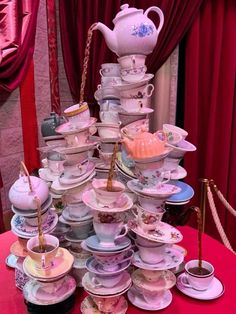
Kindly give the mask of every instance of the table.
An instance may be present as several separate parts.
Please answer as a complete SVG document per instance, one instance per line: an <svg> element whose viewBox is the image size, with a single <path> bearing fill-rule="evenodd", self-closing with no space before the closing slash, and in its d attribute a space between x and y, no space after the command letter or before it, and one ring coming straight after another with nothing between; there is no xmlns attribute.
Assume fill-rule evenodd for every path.
<svg viewBox="0 0 236 314"><path fill-rule="evenodd" d="M157 312L168 314L183 314L187 313L194 314L207 314L211 313L218 314L226 313L227 314L236 313L236 304L235 300L236 288L236 256L220 243L207 235L203 234L203 253L204 259L212 263L215 268L215 274L223 283L225 287L225 294L218 299L210 301L201 301L193 299L184 295L175 287L171 289L173 296L173 300L169 307ZM0 277L0 314L23 314L27 313L23 298L22 293L19 289L15 287L14 274L14 270L5 265L5 259L9 254L9 246L16 240L16 236L10 231L0 235L0 266L1 270ZM187 249L188 253L185 260L193 259L197 257L197 231L191 227L185 226L177 228L182 232L184 239L180 244ZM85 294L81 288L76 290L76 304L71 314L80 314L80 304L85 295ZM130 304L127 314L138 314L147 313L147 312L139 309Z"/></svg>

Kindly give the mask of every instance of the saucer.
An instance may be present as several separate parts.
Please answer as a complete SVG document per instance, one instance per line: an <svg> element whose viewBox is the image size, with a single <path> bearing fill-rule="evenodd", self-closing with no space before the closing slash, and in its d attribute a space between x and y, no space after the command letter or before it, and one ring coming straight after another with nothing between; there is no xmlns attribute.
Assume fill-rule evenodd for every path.
<svg viewBox="0 0 236 314"><path fill-rule="evenodd" d="M42 305L50 305L59 303L65 300L74 293L74 292L76 288L76 283L74 278L68 275L63 279L63 281L60 287L54 292L50 292L50 293L45 291L40 283L40 282L33 280L29 280L26 284L23 289L23 294L25 299L33 304ZM49 284L54 286L54 283Z"/></svg>
<svg viewBox="0 0 236 314"><path fill-rule="evenodd" d="M17 264L18 256L16 256L12 254L10 254L10 256L9 254L5 260L5 262L8 267L15 268Z"/></svg>
<svg viewBox="0 0 236 314"><path fill-rule="evenodd" d="M94 171L88 176L90 177L85 177L87 178L82 181L83 182L79 182L72 184L67 184L65 185L60 183L58 178L57 180L56 178L56 180L52 182L51 189L55 190L56 191L66 191L66 190L74 188L79 186L92 179L96 174L96 172Z"/></svg>
<svg viewBox="0 0 236 314"><path fill-rule="evenodd" d="M102 251L104 251L115 252L127 247L131 244L131 240L127 237L125 236L115 241L115 244L111 244L110 246L105 246L101 245L99 240L97 236L95 235L88 237L85 241L86 245L90 248L96 250L97 252Z"/></svg>
<svg viewBox="0 0 236 314"><path fill-rule="evenodd" d="M82 301L81 306L81 313L84 314L103 314L104 312L99 311L96 304L91 296L88 296ZM126 300L123 296L121 296L118 303L117 304L114 309L115 312L113 313L118 314L124 314L127 312L128 308L128 304Z"/></svg>
<svg viewBox="0 0 236 314"><path fill-rule="evenodd" d="M59 221L62 223L67 224L71 226L76 226L74 227L78 226L78 227L85 224L89 221L91 220L92 222L93 216L90 214L87 215L82 218L84 219L79 221L65 220L64 217L62 215L59 217Z"/></svg>
<svg viewBox="0 0 236 314"><path fill-rule="evenodd" d="M128 224L129 227L133 232L146 239L157 242L166 243L172 244L180 242L183 238L183 236L179 230L168 224L161 221L156 229L157 230L149 231L145 231L139 226L138 222L134 219L135 220L130 220Z"/></svg>
<svg viewBox="0 0 236 314"><path fill-rule="evenodd" d="M37 235L38 233L38 226L31 226L27 224L25 217L21 216L15 214L12 218L11 222L11 226L12 232L16 234L18 236L24 238L29 238ZM48 233L52 232L54 228L55 228L58 221L58 215L54 212L50 210L49 209L47 217L45 221L42 225L42 229L43 233Z"/></svg>
<svg viewBox="0 0 236 314"><path fill-rule="evenodd" d="M22 246L18 240L12 244L10 248L10 250L11 254L12 254L18 257L25 257L29 254L28 253L27 249Z"/></svg>
<svg viewBox="0 0 236 314"><path fill-rule="evenodd" d="M62 248L59 247L57 254L53 261L52 266L46 269L39 268L34 260L32 259L28 256L24 259L23 266L24 272L32 278L39 280L43 279L48 280L52 279L55 280L55 279L63 276L68 273L71 269L73 265L74 259L73 255L66 249Z"/></svg>
<svg viewBox="0 0 236 314"><path fill-rule="evenodd" d="M144 276L142 272L142 270L138 269L132 273L131 277L134 285L142 290L143 289L147 290L151 292L158 292L164 290L168 290L172 288L176 283L176 278L174 274L171 271L167 270L163 271L165 274L165 276L160 278L156 281L148 281Z"/></svg>
<svg viewBox="0 0 236 314"><path fill-rule="evenodd" d="M67 223L63 221L68 221L69 223L74 222L81 222L89 219L93 217L89 211L86 215L85 215L81 217L71 217L69 213L68 207L65 207L63 211L62 212L62 216L63 220L62 223Z"/></svg>
<svg viewBox="0 0 236 314"><path fill-rule="evenodd" d="M137 267L142 269L153 270L163 270L170 269L174 268L178 266L183 262L184 258L184 254L173 246L173 248L167 248L165 251L163 260L157 263L153 264L145 263L141 258L138 251L134 253L132 264Z"/></svg>
<svg viewBox="0 0 236 314"><path fill-rule="evenodd" d="M119 91L128 90L136 88L144 85L150 81L154 76L154 74L152 74L146 73L142 79L143 80L141 80L137 82L127 83L129 82L122 81L122 83L117 85L114 85L114 89L117 89Z"/></svg>
<svg viewBox="0 0 236 314"><path fill-rule="evenodd" d="M109 288L101 286L95 288L92 282L92 277L93 279L94 275L88 272L86 273L82 279L82 285L86 291L90 294L99 296L103 296L114 295L119 294L122 290L122 292L130 286L132 281L130 276L128 272L124 271L120 280L114 287L109 287Z"/></svg>
<svg viewBox="0 0 236 314"><path fill-rule="evenodd" d="M144 300L141 294L141 292L140 294L134 286L128 291L127 295L130 302L135 306L144 310L153 311L155 311L163 309L170 305L170 304L172 301L172 295L170 291L168 290L164 292L164 295L162 300L158 304L148 303Z"/></svg>
<svg viewBox="0 0 236 314"><path fill-rule="evenodd" d="M171 171L170 175L170 179L173 180L179 180L185 178L187 176L187 172L183 167L179 166L173 171ZM165 176L164 177L164 178L168 178L168 175L167 175ZM166 172L165 173L166 175Z"/></svg>
<svg viewBox="0 0 236 314"><path fill-rule="evenodd" d="M121 261L118 265L118 270L114 271L108 271L103 269L103 265L97 261L94 257L91 257L87 260L86 265L87 270L91 273L107 276L105 275L115 275L120 273L121 272L122 272L130 266L131 262L131 256L129 260L124 262Z"/></svg>
<svg viewBox="0 0 236 314"><path fill-rule="evenodd" d="M113 212L121 212L125 211L129 209L133 206L133 202L131 198L125 193L122 194L118 200L118 201L108 206L102 204L97 200L95 191L92 189L83 193L82 198L83 201L86 205L94 210L98 211Z"/></svg>
<svg viewBox="0 0 236 314"><path fill-rule="evenodd" d="M11 208L11 209L15 214L20 215L26 217L36 217L37 215L37 209L29 209L25 210L19 209L16 207L12 205ZM52 203L52 197L49 193L49 195L47 199L41 206L41 214L45 213L51 205Z"/></svg>
<svg viewBox="0 0 236 314"><path fill-rule="evenodd" d="M122 158L121 152L118 152L117 155L116 164L121 171L125 173L123 174L125 174L131 177L132 180L132 178L136 178L136 177L133 171L129 168L123 163Z"/></svg>
<svg viewBox="0 0 236 314"><path fill-rule="evenodd" d="M177 206L185 205L189 203L190 201L189 199L188 201L182 202L172 202L166 201L165 204Z"/></svg>
<svg viewBox="0 0 236 314"><path fill-rule="evenodd" d="M130 112L126 111L123 109L122 108L119 112L119 114L123 115L134 116L139 116L139 115L141 116L153 113L154 111L154 110L150 108L145 107L138 110L139 111Z"/></svg>
<svg viewBox="0 0 236 314"><path fill-rule="evenodd" d="M175 185L171 184L167 184L167 183L159 185L160 186L147 187L143 186L137 179L132 179L134 180L130 180L127 184L128 188L133 192L136 193L136 192L143 195L158 197L163 198L168 198L172 195L180 192L181 190L181 188Z"/></svg>
<svg viewBox="0 0 236 314"><path fill-rule="evenodd" d="M94 148L98 143L97 141L92 141L90 140L85 143L82 143L75 146L70 146L58 147L53 150L57 151L58 153L65 154L74 154L83 152L88 151Z"/></svg>
<svg viewBox="0 0 236 314"><path fill-rule="evenodd" d="M44 180L47 181L52 181L56 180L59 176L59 174L56 174L52 173L50 169L48 168L40 168L38 171L39 177Z"/></svg>
<svg viewBox="0 0 236 314"><path fill-rule="evenodd" d="M66 135L78 133L83 131L87 129L93 125L95 122L96 124L97 119L93 117L90 117L89 121L85 123L82 127L76 127L69 122L64 123L59 126L55 129L55 132L59 133L63 135Z"/></svg>
<svg viewBox="0 0 236 314"><path fill-rule="evenodd" d="M180 192L174 195L173 195L166 200L169 202L173 202L171 203L177 202L175 203L188 201L194 196L194 192L193 188L189 185L181 181L174 181L172 182L177 188L178 186L181 190Z"/></svg>
<svg viewBox="0 0 236 314"><path fill-rule="evenodd" d="M72 175L72 174L69 176L66 176L63 172L58 179L60 184L64 185L73 184L84 182L84 181L87 177L91 175L91 174L95 169L95 165L93 162L89 161L87 163L81 166L82 168L82 175L76 176Z"/></svg>
<svg viewBox="0 0 236 314"><path fill-rule="evenodd" d="M185 287L181 282L182 278L186 277L185 273L182 273L182 274L178 276L176 285L179 290L186 295L192 298L194 298L200 300L211 300L215 299L219 297L223 294L225 289L223 284L222 283L218 278L214 277L212 282L210 286L207 290L201 291L199 291L189 287Z"/></svg>
<svg viewBox="0 0 236 314"><path fill-rule="evenodd" d="M108 256L108 257L113 254L117 254L122 252L127 251L130 249L131 249L131 240L130 243L127 247L123 247L114 251L105 250L103 251L97 249L90 248L86 243L86 239L82 241L80 245L82 246L80 247L87 251L93 253L91 254L97 255L95 254L102 256Z"/></svg>

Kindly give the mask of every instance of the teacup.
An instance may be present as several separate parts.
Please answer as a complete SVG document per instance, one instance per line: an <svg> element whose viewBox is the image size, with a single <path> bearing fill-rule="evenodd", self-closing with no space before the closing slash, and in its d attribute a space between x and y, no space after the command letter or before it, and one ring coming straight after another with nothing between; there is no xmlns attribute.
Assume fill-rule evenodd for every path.
<svg viewBox="0 0 236 314"><path fill-rule="evenodd" d="M92 286L93 284L94 288L104 287L107 288L111 288L115 286L119 283L121 279L123 274L121 273L117 274L109 275L92 275L91 278Z"/></svg>
<svg viewBox="0 0 236 314"><path fill-rule="evenodd" d="M43 234L44 240L44 250L43 252L39 251L41 250L40 245L39 238L38 236L32 237L29 241L28 239L27 246L28 254L36 263L39 268L44 268L42 269L49 268L52 264L53 260L55 257L57 253L59 245L59 240L55 236L47 234Z"/></svg>
<svg viewBox="0 0 236 314"><path fill-rule="evenodd" d="M119 117L118 112L112 111L100 111L99 113L100 119L103 123L107 123L118 124L119 122Z"/></svg>
<svg viewBox="0 0 236 314"><path fill-rule="evenodd" d="M116 308L122 296L117 296L106 298L101 297L93 296L93 300L95 303L97 307L100 312L105 314L108 313L117 313L117 312Z"/></svg>
<svg viewBox="0 0 236 314"><path fill-rule="evenodd" d="M151 264L155 264L160 262L164 259L164 255L165 251L167 245L163 243L156 243L156 246L150 246L152 247L144 246L137 244L137 246L139 250L139 254L144 263Z"/></svg>
<svg viewBox="0 0 236 314"><path fill-rule="evenodd" d="M102 123L97 123L96 126L98 131L99 137L104 138L118 138L120 134L120 128L119 130L120 124Z"/></svg>
<svg viewBox="0 0 236 314"><path fill-rule="evenodd" d="M106 100L102 99L104 100L98 101L100 107L100 111L113 111L118 112L120 109L120 101L115 99Z"/></svg>
<svg viewBox="0 0 236 314"><path fill-rule="evenodd" d="M164 161L163 169L166 169L164 170L172 172L175 171L177 169L181 160L180 158L170 158L166 157Z"/></svg>
<svg viewBox="0 0 236 314"><path fill-rule="evenodd" d="M71 164L76 164L84 162L88 159L88 152L86 151L82 152L73 154L66 154L64 155L66 162L67 162Z"/></svg>
<svg viewBox="0 0 236 314"><path fill-rule="evenodd" d="M99 152L99 157L104 164L106 165L110 165L111 163L113 153L111 152L104 152L100 150L98 150Z"/></svg>
<svg viewBox="0 0 236 314"><path fill-rule="evenodd" d="M114 246L115 245L115 241L122 238L127 234L128 230L128 229L127 225L122 222L104 223L93 221L93 224L94 230L99 240L101 246L108 247Z"/></svg>
<svg viewBox="0 0 236 314"><path fill-rule="evenodd" d="M93 254L96 260L102 267L104 271L110 272L117 271L119 268L119 264L123 263L127 261L130 261L133 255L133 251L131 250L127 251L125 251L118 253L112 253L109 255L99 255L99 252L95 254L96 253Z"/></svg>
<svg viewBox="0 0 236 314"><path fill-rule="evenodd" d="M88 104L84 102L83 104L76 104L72 106L71 106L64 110L64 114L72 125L76 127L79 127L85 125L89 122L90 116L90 112L88 106Z"/></svg>
<svg viewBox="0 0 236 314"><path fill-rule="evenodd" d="M133 83L141 81L145 75L146 71L147 71L147 67L145 65L143 66L132 68L122 68L121 71L121 77L124 81Z"/></svg>
<svg viewBox="0 0 236 314"><path fill-rule="evenodd" d="M120 75L120 65L117 63L103 63L105 64L101 64L101 70L100 68L99 72L101 76L112 77L119 77Z"/></svg>
<svg viewBox="0 0 236 314"><path fill-rule="evenodd" d="M152 270L142 269L141 271L145 279L146 280L150 282L156 282L163 278L168 278L170 274L169 273L168 271L162 270Z"/></svg>
<svg viewBox="0 0 236 314"><path fill-rule="evenodd" d="M140 67L145 65L146 55L140 55L136 54L138 55L128 55L121 57L117 59L121 67L121 69L128 68L135 68Z"/></svg>
<svg viewBox="0 0 236 314"><path fill-rule="evenodd" d="M165 199L155 199L150 197L142 196L138 195L138 202L142 208L146 210L147 211L155 213L159 212L164 206L165 202Z"/></svg>
<svg viewBox="0 0 236 314"><path fill-rule="evenodd" d="M148 84L133 88L132 88L125 90L120 91L120 97L122 98L139 99L146 99L151 97L154 90L154 85L152 84Z"/></svg>
<svg viewBox="0 0 236 314"><path fill-rule="evenodd" d="M34 217L25 217L25 222L29 225L34 227L38 225L38 217L36 216ZM47 219L48 215L48 210L43 213L41 213L41 223L44 224L44 223Z"/></svg>
<svg viewBox="0 0 236 314"><path fill-rule="evenodd" d="M91 134L88 127L84 130L83 131L69 134L65 134L64 137L66 141L67 146L72 147L82 145L87 143Z"/></svg>
<svg viewBox="0 0 236 314"><path fill-rule="evenodd" d="M181 138L184 139L187 137L188 133L187 131L181 128L171 124L163 124L163 131L166 133L170 132L174 132L179 134L183 137Z"/></svg>
<svg viewBox="0 0 236 314"><path fill-rule="evenodd" d="M81 176L86 173L89 162L86 163L88 164L84 166L79 163L73 164L74 163L65 162L64 165L64 174L66 177L70 177L72 176L76 177Z"/></svg>
<svg viewBox="0 0 236 314"><path fill-rule="evenodd" d="M136 208L137 214L134 210L132 211L138 222L138 223L143 230L144 231L150 231L155 230L158 226L162 218L164 213L165 213L165 209L163 207L161 211L154 213L144 210L143 208L137 205Z"/></svg>
<svg viewBox="0 0 236 314"><path fill-rule="evenodd" d="M107 153L113 153L114 148L115 144L114 142L101 142L99 146L97 147L100 148L101 151Z"/></svg>
<svg viewBox="0 0 236 314"><path fill-rule="evenodd" d="M101 76L101 82L102 86L109 86L120 85L122 81L120 76L116 77L106 76Z"/></svg>
<svg viewBox="0 0 236 314"><path fill-rule="evenodd" d="M111 205L119 200L126 188L125 185L118 181L114 180L113 179L112 186L112 191L107 191L107 179L93 179L92 184L92 186L96 194L97 201L106 206L107 206Z"/></svg>
<svg viewBox="0 0 236 314"><path fill-rule="evenodd" d="M50 170L53 174L57 174L58 175L62 173L64 168L63 165L65 161L64 157L60 154L56 152L51 152L47 154L47 165Z"/></svg>
<svg viewBox="0 0 236 314"><path fill-rule="evenodd" d="M173 149L168 156L168 157L173 158L178 158L180 159L184 157L184 156L187 152L191 152L196 150L196 147L191 143L185 140L181 140L176 146L171 146Z"/></svg>
<svg viewBox="0 0 236 314"><path fill-rule="evenodd" d="M75 203L67 204L67 208L69 213L69 215L71 218L72 219L77 219L83 217L89 213L90 210L91 209L82 202L78 202L80 203Z"/></svg>
<svg viewBox="0 0 236 314"><path fill-rule="evenodd" d="M185 264L185 277L181 277L181 283L186 287L201 291L206 290L209 288L214 278L214 268L212 264L208 262L203 260L202 262L202 266L201 273L200 272L199 265L199 261L197 260L191 260Z"/></svg>
<svg viewBox="0 0 236 314"><path fill-rule="evenodd" d="M76 239L84 239L88 237L90 230L91 232L92 226L92 220L87 220L85 221L75 225L71 225L71 228L73 232L75 235Z"/></svg>
<svg viewBox="0 0 236 314"><path fill-rule="evenodd" d="M127 112L139 112L143 107L142 99L123 98L120 99L122 109L123 109Z"/></svg>

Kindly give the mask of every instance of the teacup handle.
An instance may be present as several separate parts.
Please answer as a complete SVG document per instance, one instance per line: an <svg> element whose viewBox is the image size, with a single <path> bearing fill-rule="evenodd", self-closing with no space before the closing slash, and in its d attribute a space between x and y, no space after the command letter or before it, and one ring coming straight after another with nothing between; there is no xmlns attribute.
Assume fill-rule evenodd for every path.
<svg viewBox="0 0 236 314"><path fill-rule="evenodd" d="M144 88L143 92L147 93L146 94L146 97L151 97L154 90L154 85L153 84L149 84Z"/></svg>
<svg viewBox="0 0 236 314"><path fill-rule="evenodd" d="M125 231L124 232L120 234L115 237L115 240L122 238L128 233L128 229L129 230L127 225L126 224L122 226L124 227L121 229Z"/></svg>
<svg viewBox="0 0 236 314"><path fill-rule="evenodd" d="M169 182L171 177L171 171L164 171L165 174L166 172L168 177L161 182L161 184L164 184Z"/></svg>
<svg viewBox="0 0 236 314"><path fill-rule="evenodd" d="M187 278L186 276L182 276L180 279L181 283L184 287L191 288L193 287L188 283Z"/></svg>
<svg viewBox="0 0 236 314"><path fill-rule="evenodd" d="M96 277L92 277L91 280L93 287L96 288L103 287L103 285L99 282L98 281Z"/></svg>
<svg viewBox="0 0 236 314"><path fill-rule="evenodd" d="M136 215L136 212L134 210L136 209L137 211L137 207L135 205L133 209L131 209L132 214L138 219L139 218L137 213Z"/></svg>
<svg viewBox="0 0 236 314"><path fill-rule="evenodd" d="M43 254L42 253L41 262L42 268L45 269L46 267L45 255Z"/></svg>

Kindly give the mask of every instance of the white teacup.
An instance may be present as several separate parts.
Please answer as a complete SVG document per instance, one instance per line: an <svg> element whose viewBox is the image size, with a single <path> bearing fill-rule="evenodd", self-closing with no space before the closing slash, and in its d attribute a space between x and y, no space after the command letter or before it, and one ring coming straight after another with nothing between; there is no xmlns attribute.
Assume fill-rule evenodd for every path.
<svg viewBox="0 0 236 314"><path fill-rule="evenodd" d="M145 65L143 66L132 68L122 68L121 71L121 77L124 81L129 82L133 82L133 83L141 81L145 75L146 71L147 71L147 67Z"/></svg>
<svg viewBox="0 0 236 314"><path fill-rule="evenodd" d="M88 237L90 230L91 232L92 226L92 220L87 220L77 225L71 225L71 228L77 239L84 239Z"/></svg>
<svg viewBox="0 0 236 314"><path fill-rule="evenodd" d="M111 288L115 286L119 283L121 279L123 274L121 273L117 274L111 275L92 275L91 277L91 281L94 287L96 288L103 287L107 288Z"/></svg>
<svg viewBox="0 0 236 314"><path fill-rule="evenodd" d="M96 125L98 132L99 136L102 138L118 138L120 135L120 128L119 130L120 124L110 123L97 123Z"/></svg>
<svg viewBox="0 0 236 314"><path fill-rule="evenodd" d="M198 260L191 260L185 264L185 277L182 277L182 279L181 283L186 287L192 288L200 291L207 290L210 286L213 280L214 276L214 269L213 265L208 262L203 260L202 263L202 267L204 271L202 275L197 272L198 266Z"/></svg>
<svg viewBox="0 0 236 314"><path fill-rule="evenodd" d="M170 274L168 271L162 270L148 270L142 269L141 271L145 279L146 280L150 282L154 282L153 283L158 281L163 278L168 278Z"/></svg>
<svg viewBox="0 0 236 314"><path fill-rule="evenodd" d="M58 175L62 173L64 168L63 165L65 161L64 157L60 154L56 152L51 152L47 154L47 165L50 170L53 174L57 174Z"/></svg>
<svg viewBox="0 0 236 314"><path fill-rule="evenodd" d="M89 128L86 128L86 129L80 132L69 134L65 134L64 137L66 141L67 146L72 147L81 145L87 143L89 139L89 136L92 135L89 130Z"/></svg>
<svg viewBox="0 0 236 314"><path fill-rule="evenodd" d="M156 246L146 247L147 246L142 246L139 244L137 244L137 246L139 250L139 254L141 258L143 261L144 262L148 264L155 264L160 262L164 259L164 255L165 251L167 245L163 243L156 243Z"/></svg>
<svg viewBox="0 0 236 314"><path fill-rule="evenodd" d="M181 160L180 158L170 158L166 157L164 161L163 169L165 169L167 171L171 171L171 172L175 171L178 167Z"/></svg>
<svg viewBox="0 0 236 314"><path fill-rule="evenodd" d="M109 86L120 85L122 81L120 76L116 77L105 76L101 76L101 82L102 86Z"/></svg>
<svg viewBox="0 0 236 314"><path fill-rule="evenodd" d="M138 55L128 55L118 58L118 61L121 67L121 69L126 68L135 68L140 67L145 65L146 55L140 55L136 54Z"/></svg>
<svg viewBox="0 0 236 314"><path fill-rule="evenodd" d="M73 164L74 163L65 162L64 165L64 174L66 177L70 177L72 176L76 177L81 176L86 173L89 162L87 162L87 166L83 167L84 166L79 163Z"/></svg>
<svg viewBox="0 0 236 314"><path fill-rule="evenodd" d="M69 213L69 215L73 220L73 218L77 219L83 217L89 213L90 209L88 206L87 206L82 202L78 202L80 203L75 203L67 204L67 208Z"/></svg>
<svg viewBox="0 0 236 314"><path fill-rule="evenodd" d="M100 111L113 111L118 112L120 109L120 101L115 99L106 100L102 99L104 100L98 101L98 103L100 107Z"/></svg>
<svg viewBox="0 0 236 314"><path fill-rule="evenodd" d="M138 112L144 107L143 104L142 99L137 99L125 98L121 98L120 100L122 109L126 111L127 112Z"/></svg>
<svg viewBox="0 0 236 314"><path fill-rule="evenodd" d="M119 63L105 63L101 65L101 70L100 68L99 72L101 76L112 77L119 77L120 75L120 67Z"/></svg>
<svg viewBox="0 0 236 314"><path fill-rule="evenodd" d="M181 128L171 124L163 124L163 131L166 132L174 132L179 134L183 137L181 138L184 139L187 137L188 133L187 131Z"/></svg>
<svg viewBox="0 0 236 314"><path fill-rule="evenodd" d="M128 251L127 251L119 253L112 253L109 255L99 255L99 253L93 254L97 262L102 265L103 270L109 272L113 272L119 269L119 264L123 263L127 261L130 261L133 256L134 251L130 250Z"/></svg>
<svg viewBox="0 0 236 314"><path fill-rule="evenodd" d="M100 111L99 114L100 118L103 123L107 123L118 124L119 122L119 117L118 112L112 111Z"/></svg>
<svg viewBox="0 0 236 314"><path fill-rule="evenodd" d="M93 221L93 224L94 230L99 240L101 246L108 247L114 246L115 245L115 241L122 238L127 234L128 230L128 229L127 225L122 222L106 223L104 223Z"/></svg>
<svg viewBox="0 0 236 314"><path fill-rule="evenodd" d="M146 84L138 87L125 90L120 91L120 97L122 98L139 99L146 99L151 97L154 90L154 85L152 84Z"/></svg>
<svg viewBox="0 0 236 314"><path fill-rule="evenodd" d="M72 106L71 106L64 110L64 114L72 125L76 127L79 127L84 125L89 122L90 117L90 113L87 102L82 104L76 104Z"/></svg>
<svg viewBox="0 0 236 314"><path fill-rule="evenodd" d="M66 161L71 164L76 164L81 163L87 160L88 158L88 152L86 151L82 152L73 154L65 154L64 156Z"/></svg>
<svg viewBox="0 0 236 314"><path fill-rule="evenodd" d="M101 142L99 146L101 151L102 151L106 153L113 153L114 148L115 144L114 142L108 142L110 143L102 142Z"/></svg>
<svg viewBox="0 0 236 314"><path fill-rule="evenodd" d="M110 165L111 163L113 153L112 152L110 153L104 152L100 150L98 150L99 152L99 157L104 164L106 165Z"/></svg>

